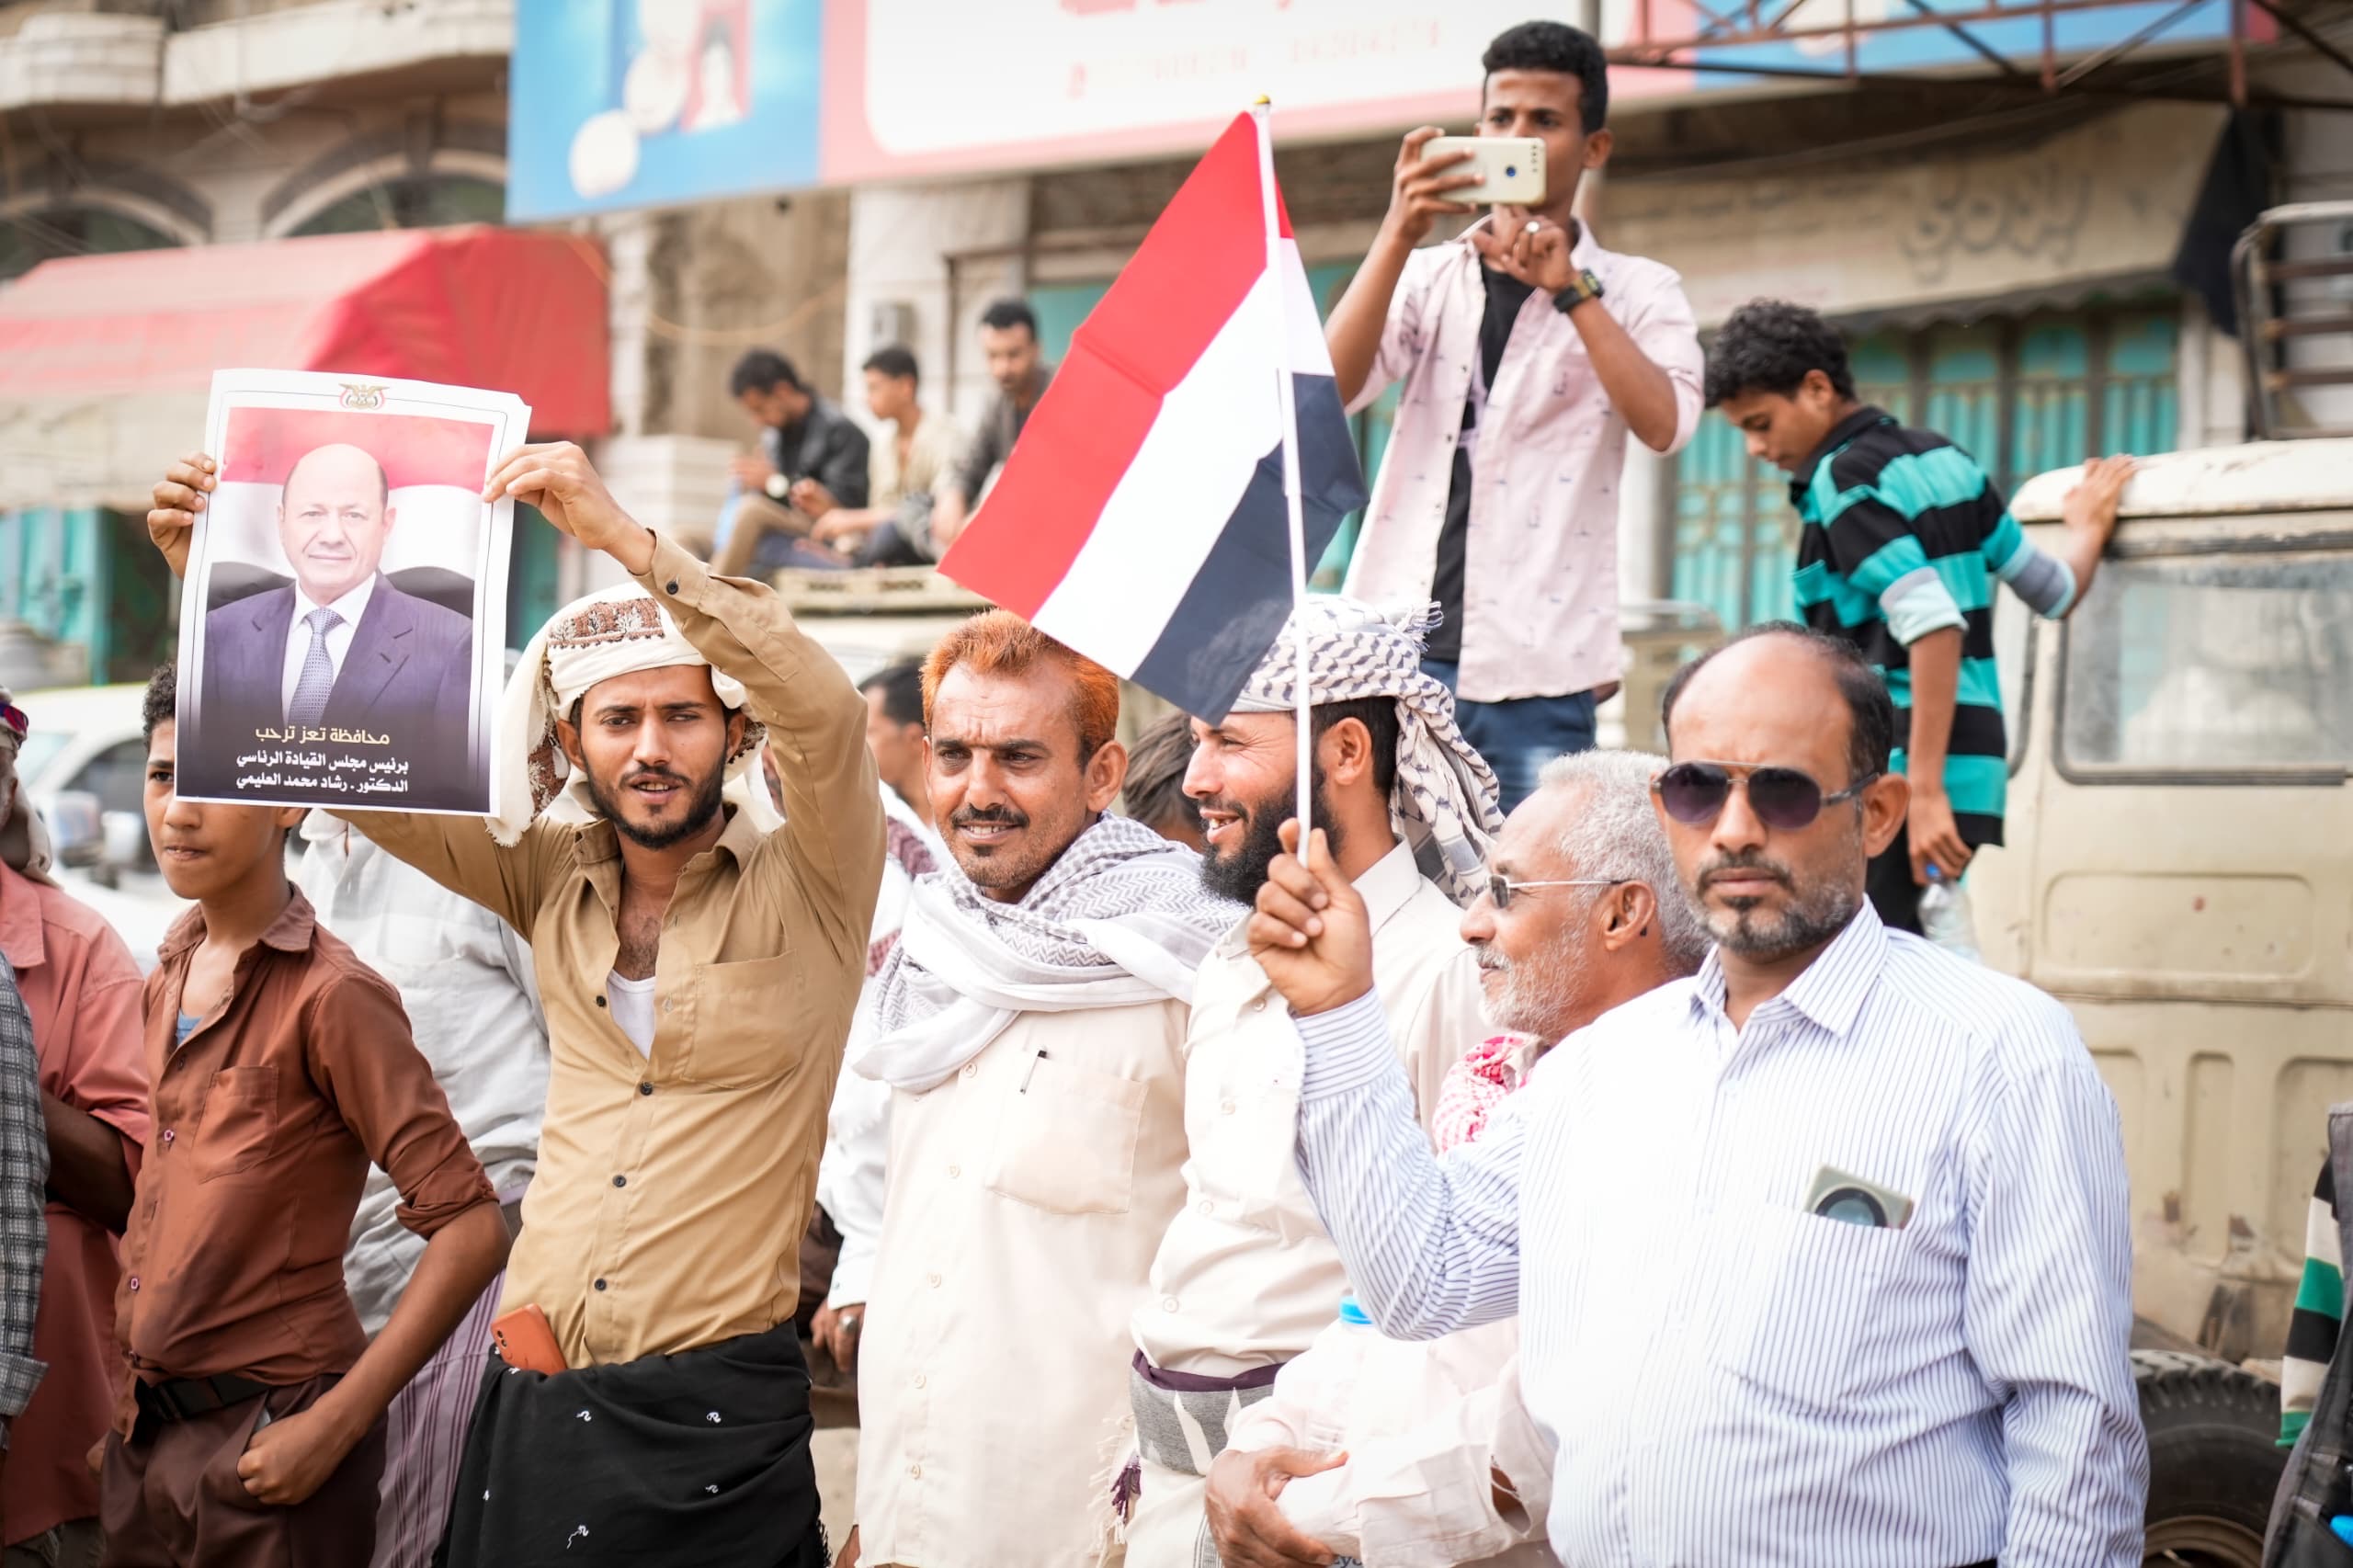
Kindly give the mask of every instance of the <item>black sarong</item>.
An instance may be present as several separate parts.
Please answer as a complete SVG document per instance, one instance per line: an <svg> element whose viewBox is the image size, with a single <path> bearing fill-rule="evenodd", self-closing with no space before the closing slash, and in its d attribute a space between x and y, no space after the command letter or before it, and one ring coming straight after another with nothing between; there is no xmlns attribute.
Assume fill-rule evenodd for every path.
<svg viewBox="0 0 2353 1568"><path fill-rule="evenodd" d="M450 1520L434 1561L437 1568L574 1568L586 1564L682 1563L711 1568L827 1568L810 1444L809 1380L793 1327L788 1323L773 1330L674 1355L548 1375L507 1368L492 1351L463 1452Z"/></svg>

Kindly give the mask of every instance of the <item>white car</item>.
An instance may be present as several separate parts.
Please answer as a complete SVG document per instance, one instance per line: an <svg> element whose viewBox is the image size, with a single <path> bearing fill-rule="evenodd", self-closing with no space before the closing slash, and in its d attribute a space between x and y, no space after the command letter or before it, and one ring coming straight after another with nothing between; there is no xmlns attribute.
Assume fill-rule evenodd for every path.
<svg viewBox="0 0 2353 1568"><path fill-rule="evenodd" d="M64 687L24 693L15 699L31 724L18 756L16 771L31 807L48 824L58 848L57 880L76 898L98 911L124 938L142 973L153 969L161 938L187 905L171 892L153 863L144 830L143 801L146 752L142 720L144 687L137 684L91 687Z"/></svg>

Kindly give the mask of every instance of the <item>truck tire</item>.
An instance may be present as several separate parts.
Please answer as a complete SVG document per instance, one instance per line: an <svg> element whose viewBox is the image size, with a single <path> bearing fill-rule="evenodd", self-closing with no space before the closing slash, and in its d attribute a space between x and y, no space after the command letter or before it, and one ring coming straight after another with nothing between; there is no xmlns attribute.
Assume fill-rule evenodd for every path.
<svg viewBox="0 0 2353 1568"><path fill-rule="evenodd" d="M2133 1350L2131 1357L2151 1462L2143 1563L2169 1568L2259 1568L2269 1510L2287 1455L2276 1446L2279 1418L2278 1387L2227 1363L2200 1355L2174 1351Z"/></svg>

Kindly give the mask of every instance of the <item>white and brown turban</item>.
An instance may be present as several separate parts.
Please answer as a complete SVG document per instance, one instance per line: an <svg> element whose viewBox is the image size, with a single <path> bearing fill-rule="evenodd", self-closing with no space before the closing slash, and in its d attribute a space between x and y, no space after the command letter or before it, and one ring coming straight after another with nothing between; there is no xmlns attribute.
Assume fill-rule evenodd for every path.
<svg viewBox="0 0 2353 1568"><path fill-rule="evenodd" d="M1490 767L1457 728L1453 695L1420 667L1430 611L1388 611L1340 596L1317 596L1292 612L1274 647L1245 685L1233 707L1235 713L1295 710L1300 638L1306 640L1310 706L1385 697L1394 701L1400 728L1395 783L1390 800L1392 827L1415 853L1449 897L1467 907L1483 887L1483 864L1488 846L1502 825L1496 781Z"/></svg>
<svg viewBox="0 0 2353 1568"><path fill-rule="evenodd" d="M642 586L628 583L576 600L554 616L531 641L510 676L501 703L498 743L525 748L521 767L502 768L490 831L502 845L513 845L539 814L551 806L573 820L590 820L598 814L581 779L574 777L557 735L556 724L593 686L612 678L658 668L710 665L655 598ZM725 763L727 797L763 833L781 824L762 769L764 726L754 720ZM747 694L735 678L713 668L711 680L720 701L731 711L743 709Z"/></svg>

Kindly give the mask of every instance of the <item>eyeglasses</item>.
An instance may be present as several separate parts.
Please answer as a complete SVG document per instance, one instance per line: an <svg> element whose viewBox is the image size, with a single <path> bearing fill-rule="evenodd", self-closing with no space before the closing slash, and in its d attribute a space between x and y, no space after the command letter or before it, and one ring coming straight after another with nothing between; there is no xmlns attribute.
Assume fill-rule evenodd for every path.
<svg viewBox="0 0 2353 1568"><path fill-rule="evenodd" d="M1685 824L1698 826L1711 824L1721 814L1735 785L1745 790L1751 811L1766 827L1791 833L1811 826L1825 805L1854 798L1881 775L1868 772L1845 790L1826 794L1815 779L1800 769L1772 765L1743 768L1712 762L1695 761L1674 764L1657 776L1651 786L1669 816Z"/></svg>
<svg viewBox="0 0 2353 1568"><path fill-rule="evenodd" d="M1620 885L1620 879L1596 879L1516 881L1491 871L1487 878L1487 892L1497 911L1508 909L1514 897L1519 891L1536 888L1572 886L1608 887Z"/></svg>

